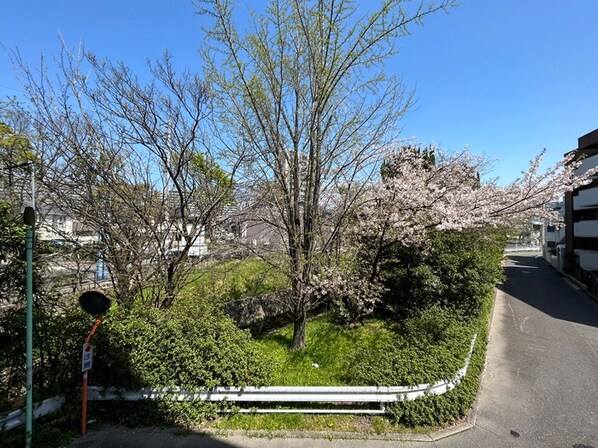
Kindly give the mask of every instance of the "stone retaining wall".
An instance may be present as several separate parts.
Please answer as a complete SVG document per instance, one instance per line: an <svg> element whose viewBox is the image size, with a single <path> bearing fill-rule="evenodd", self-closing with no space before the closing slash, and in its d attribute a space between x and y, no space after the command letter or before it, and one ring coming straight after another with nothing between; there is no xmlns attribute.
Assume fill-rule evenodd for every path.
<svg viewBox="0 0 598 448"><path fill-rule="evenodd" d="M248 329L253 333L260 333L275 328L283 326L291 321L289 302L288 297L291 292L290 290L283 290L257 296L247 297L224 304L224 310L235 322L238 327Z"/></svg>

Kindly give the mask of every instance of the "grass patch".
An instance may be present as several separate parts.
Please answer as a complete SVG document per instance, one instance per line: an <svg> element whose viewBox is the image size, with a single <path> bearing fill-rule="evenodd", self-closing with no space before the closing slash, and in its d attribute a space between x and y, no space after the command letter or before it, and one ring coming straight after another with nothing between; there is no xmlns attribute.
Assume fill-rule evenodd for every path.
<svg viewBox="0 0 598 448"><path fill-rule="evenodd" d="M463 364L468 351L473 329L471 325L446 311L436 309L429 313L406 320L400 324L391 323L381 318L369 318L362 325L352 328L334 321L333 314L328 313L309 320L307 326L307 348L294 352L288 349L292 338L292 325L268 334L258 339L263 351L275 359L272 384L282 386L319 386L412 385L452 377Z"/></svg>
<svg viewBox="0 0 598 448"><path fill-rule="evenodd" d="M255 258L240 260L231 260L215 263L205 267L193 275L197 278L190 287L196 294L222 303L237 300L244 297L259 295L277 291L289 287L288 279L282 274L263 260Z"/></svg>
<svg viewBox="0 0 598 448"><path fill-rule="evenodd" d="M335 322L330 312L307 321L307 348L299 351L290 351L289 347L292 339L292 325L268 334L258 339L263 351L274 357L276 363L274 367L275 371L272 384L283 386L335 386L346 385L350 383L350 370L359 349L366 347L371 350L377 350L386 341L391 341L397 334L381 319L370 319L364 325L354 328L350 328Z"/></svg>
<svg viewBox="0 0 598 448"><path fill-rule="evenodd" d="M461 318L455 311L432 308L398 324L393 324L379 318L368 319L361 327L349 328L334 322L332 314L326 314L310 320L307 327L307 349L291 353L288 349L292 334L292 327L287 327L264 336L260 340L261 346L276 358L274 381L275 385L372 385L383 383L390 385L404 385L435 381L453 376L458 369L462 367L470 346L471 337L477 332L478 336L467 375L457 388L442 396L430 396L414 401L389 405L389 413L384 416L277 414L239 414L220 418L207 424L207 427L228 430L267 431L314 431L370 434L409 433L423 434L432 432L449 426L467 414L475 399L485 358L491 302L488 296L481 318L470 320ZM312 367L312 363L319 363L319 368Z"/></svg>
<svg viewBox="0 0 598 448"><path fill-rule="evenodd" d="M438 428L420 427L412 428L399 424L394 424L387 418L383 416L331 415L281 414L238 414L228 417L224 417L202 425L203 428L230 430L265 431L301 431L334 432L369 434L404 433L419 434L427 433Z"/></svg>

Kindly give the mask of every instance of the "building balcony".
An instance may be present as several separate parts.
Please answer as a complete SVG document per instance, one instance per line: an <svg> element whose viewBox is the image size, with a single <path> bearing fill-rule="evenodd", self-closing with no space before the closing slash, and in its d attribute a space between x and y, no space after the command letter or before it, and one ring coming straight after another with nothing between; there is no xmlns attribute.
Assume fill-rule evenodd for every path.
<svg viewBox="0 0 598 448"><path fill-rule="evenodd" d="M586 157L586 158L582 160L582 162L575 172L576 175L581 175L585 173L590 169L595 167L598 166L598 154L587 157Z"/></svg>
<svg viewBox="0 0 598 448"><path fill-rule="evenodd" d="M574 223L574 237L591 238L598 238L598 220L590 220L586 221L581 221Z"/></svg>
<svg viewBox="0 0 598 448"><path fill-rule="evenodd" d="M598 251L593 251L587 250L575 249L575 254L579 256L579 264L581 268L590 271L598 271Z"/></svg>
<svg viewBox="0 0 598 448"><path fill-rule="evenodd" d="M578 191L580 192L577 194L579 195L573 196L573 210L579 210L593 208L598 208L598 187Z"/></svg>

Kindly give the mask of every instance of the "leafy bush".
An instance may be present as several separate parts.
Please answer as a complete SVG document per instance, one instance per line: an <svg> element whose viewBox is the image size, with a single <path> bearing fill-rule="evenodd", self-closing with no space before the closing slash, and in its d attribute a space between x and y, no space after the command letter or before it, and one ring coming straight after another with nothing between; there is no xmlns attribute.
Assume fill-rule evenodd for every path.
<svg viewBox="0 0 598 448"><path fill-rule="evenodd" d="M114 305L91 342L95 348L93 369L89 377L90 385L113 386L132 390L178 386L191 389L220 386L266 385L270 380L270 356L260 351L247 332L239 330L230 319L205 301L181 298L168 310L138 307L127 310ZM42 308L36 313L34 388L34 401L61 393L67 393L67 403L78 403L80 395L81 373L81 346L93 323L93 318L73 305L62 312L50 313ZM131 422L135 419L175 424L196 421L214 415L221 404L203 403L180 403L165 400L155 403L93 403L90 407L90 415L97 416L101 414ZM21 309L12 315L10 333L5 332L1 334L16 343L9 345L14 355L22 357L23 322ZM20 400L14 399L9 403L2 403L5 410L13 410L23 405ZM123 418L133 409L136 417ZM19 370L20 391L24 380ZM5 315L1 324L9 324Z"/></svg>
<svg viewBox="0 0 598 448"><path fill-rule="evenodd" d="M483 305L484 299L502 278L502 269L500 263L502 259L505 241L503 233L496 229L487 228L460 232L452 231L431 231L428 239L419 247L408 247L396 244L385 253L386 262L381 276L388 292L383 299L385 310L395 316L404 317L429 307L435 304L459 310L470 316L478 316Z"/></svg>
<svg viewBox="0 0 598 448"><path fill-rule="evenodd" d="M415 400L392 403L387 406L387 415L393 422L405 424L410 426L425 425L439 425L466 415L471 408L476 398L482 372L484 368L486 356L486 349L488 341L488 326L492 301L489 294L483 302L483 310L480 317L475 320L476 324L477 338L466 375L456 387L442 395L429 395Z"/></svg>
<svg viewBox="0 0 598 448"><path fill-rule="evenodd" d="M355 369L356 375L364 381L380 384L429 383L452 376L461 367L469 346L469 342L474 333L478 334L467 375L456 388L440 396L430 395L416 400L393 403L387 407L388 416L395 422L410 425L437 425L465 415L474 401L485 360L489 314L494 287L502 278L501 262L505 243L504 233L499 229L487 228L460 232L430 232L428 239L418 247L395 244L384 255L382 278L388 292L383 299L384 311L402 320L402 327L407 339L402 346L398 343L384 347L377 352L364 353Z"/></svg>
<svg viewBox="0 0 598 448"><path fill-rule="evenodd" d="M46 303L36 303L34 307L33 324L33 358L34 362L33 375L33 401L37 402L55 395L64 393L77 395L81 382L81 345L92 324L91 318L77 308L70 309L66 312ZM25 396L23 387L25 383L25 309L16 307L5 312L0 319L0 367L3 373L0 384L0 412L12 411L25 405Z"/></svg>
<svg viewBox="0 0 598 448"><path fill-rule="evenodd" d="M384 386L411 385L434 382L451 377L461 368L467 355L474 332L472 326L459 315L452 311L435 306L430 309L422 311L419 315L405 320L400 327L399 333L393 338L383 342L375 349L363 347L355 353L351 369L352 383Z"/></svg>
<svg viewBox="0 0 598 448"><path fill-rule="evenodd" d="M187 300L181 297L174 306L167 310L138 307L128 312L118 309L110 314L95 342L98 360L94 360L93 381L97 384L130 388L181 386L187 388L227 386L263 385L269 382L268 357L259 351L247 332L239 330L230 319L215 307L202 300Z"/></svg>

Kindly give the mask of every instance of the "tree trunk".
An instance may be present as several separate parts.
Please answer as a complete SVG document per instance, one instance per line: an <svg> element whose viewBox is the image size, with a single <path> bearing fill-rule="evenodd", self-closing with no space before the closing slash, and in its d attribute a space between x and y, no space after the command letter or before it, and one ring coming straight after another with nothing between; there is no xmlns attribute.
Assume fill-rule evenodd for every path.
<svg viewBox="0 0 598 448"><path fill-rule="evenodd" d="M293 333L293 338L291 346L292 351L304 349L306 345L306 329L307 315L305 311L302 311L295 317Z"/></svg>
<svg viewBox="0 0 598 448"><path fill-rule="evenodd" d="M130 279L127 273L119 271L114 277L111 271L111 276L116 296L118 302L123 304L130 305L132 302L130 283Z"/></svg>
<svg viewBox="0 0 598 448"><path fill-rule="evenodd" d="M166 275L165 290L165 297L161 304L160 308L163 309L169 308L172 304L174 300L175 292L175 285L174 281L175 271L175 266L172 262L168 264Z"/></svg>

